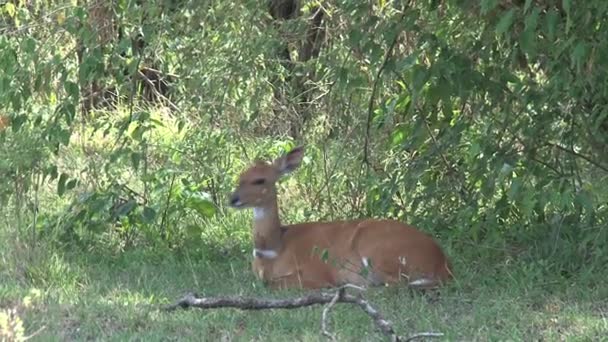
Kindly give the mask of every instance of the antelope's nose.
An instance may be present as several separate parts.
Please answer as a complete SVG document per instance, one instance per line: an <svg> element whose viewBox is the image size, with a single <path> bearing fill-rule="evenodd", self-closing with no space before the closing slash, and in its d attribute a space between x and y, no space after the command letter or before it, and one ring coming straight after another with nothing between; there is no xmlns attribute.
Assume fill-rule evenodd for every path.
<svg viewBox="0 0 608 342"><path fill-rule="evenodd" d="M234 207L238 207L242 204L238 195L237 194L233 194L230 199L230 205Z"/></svg>

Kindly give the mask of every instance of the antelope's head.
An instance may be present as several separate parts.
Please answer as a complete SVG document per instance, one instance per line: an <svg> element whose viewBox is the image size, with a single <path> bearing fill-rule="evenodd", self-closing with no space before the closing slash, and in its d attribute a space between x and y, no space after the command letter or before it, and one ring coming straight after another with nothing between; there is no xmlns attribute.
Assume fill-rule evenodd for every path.
<svg viewBox="0 0 608 342"><path fill-rule="evenodd" d="M257 161L251 166L242 172L239 177L238 185L232 194L230 200L230 205L235 208L264 207L275 202L277 193L276 188L276 182L282 176L298 168L303 158L304 150L304 146L299 146L270 163L263 161Z"/></svg>

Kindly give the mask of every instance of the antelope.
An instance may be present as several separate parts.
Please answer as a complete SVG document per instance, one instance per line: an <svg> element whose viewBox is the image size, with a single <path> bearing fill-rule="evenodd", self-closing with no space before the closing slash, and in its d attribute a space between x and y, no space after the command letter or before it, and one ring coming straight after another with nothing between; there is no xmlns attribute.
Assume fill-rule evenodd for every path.
<svg viewBox="0 0 608 342"><path fill-rule="evenodd" d="M364 287L385 285L403 282L414 288L424 289L437 288L452 277L449 261L433 238L413 227L394 220L382 219L360 219L347 221L302 223L283 226L279 218L276 183L280 177L297 169L300 165L304 155L304 146L299 146L270 163L258 160L240 174L237 187L230 197L230 206L237 209L253 208L253 254L252 269L265 285L275 289L297 288L304 289L330 288L350 284Z"/></svg>

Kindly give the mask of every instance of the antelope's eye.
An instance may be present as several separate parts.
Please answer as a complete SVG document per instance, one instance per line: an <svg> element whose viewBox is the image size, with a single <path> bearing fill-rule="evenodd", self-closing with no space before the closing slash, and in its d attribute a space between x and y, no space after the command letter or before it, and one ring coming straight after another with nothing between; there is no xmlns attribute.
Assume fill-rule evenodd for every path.
<svg viewBox="0 0 608 342"><path fill-rule="evenodd" d="M252 182L253 185L263 185L265 183L265 179L261 178L259 179L257 179Z"/></svg>

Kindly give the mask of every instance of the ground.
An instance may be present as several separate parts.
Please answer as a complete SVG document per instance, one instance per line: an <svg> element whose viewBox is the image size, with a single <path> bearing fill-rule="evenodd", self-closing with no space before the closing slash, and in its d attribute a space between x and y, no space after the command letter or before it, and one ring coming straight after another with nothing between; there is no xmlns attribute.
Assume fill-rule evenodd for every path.
<svg viewBox="0 0 608 342"><path fill-rule="evenodd" d="M89 253L51 252L49 258L2 269L0 291L0 305L4 311L15 307L25 329L25 335L35 334L32 341L102 340L107 341L139 340L222 341L320 341L325 339L320 333L320 319L322 310L319 306L293 310L243 311L231 309L160 311L160 307L191 291L207 296L232 295L283 298L304 294L298 291L273 291L265 288L252 276L246 251L225 257L201 258L191 254L136 250L112 256ZM566 282L559 278L542 281L523 265L498 265L492 268L470 267L465 262L457 261L458 280L442 289L438 300L429 300L428 296L400 287L378 288L368 290L365 297L393 322L397 331L403 335L426 331L443 332L445 341L466 340L484 341L497 340L542 341L601 341L608 330L608 288L603 281L581 283L575 279ZM384 340L369 318L357 308L342 303L331 312L330 327L339 340Z"/></svg>

